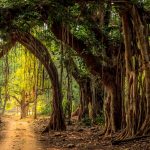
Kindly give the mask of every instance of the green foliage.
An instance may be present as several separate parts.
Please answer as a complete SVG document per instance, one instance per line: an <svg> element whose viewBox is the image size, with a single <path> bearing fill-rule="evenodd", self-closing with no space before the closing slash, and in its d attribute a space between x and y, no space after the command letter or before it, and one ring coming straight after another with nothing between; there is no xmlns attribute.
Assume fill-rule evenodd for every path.
<svg viewBox="0 0 150 150"><path fill-rule="evenodd" d="M69 11L71 16L76 17L80 15L81 14L80 5L76 3L76 4L71 7L69 7Z"/></svg>
<svg viewBox="0 0 150 150"><path fill-rule="evenodd" d="M28 51L22 46L20 44L16 44L16 46L11 50L7 56L8 58L9 67L8 80L8 84L6 85L7 89L7 92L9 96L9 101L7 101L6 110L8 110L12 109L16 107L16 105L19 105L16 100L13 96L14 96L19 100L17 101L21 101L22 96L21 93L24 89L27 94L28 94L29 99L28 101L32 102L34 98L32 95L35 84L36 83L38 83L37 88L40 92L40 96L38 96L38 102L42 101L41 108L39 108L39 112L42 111L46 114L46 113L50 112L50 101L47 102L47 97L46 93L49 93L50 88L49 91L45 90L44 89L50 86L48 80L46 71L44 71L44 84L42 83L43 77L43 66L40 67L42 68L38 71L39 65L39 61ZM5 63L4 63L6 58L5 57L0 60L0 68L1 66L0 73L0 84L1 92L2 106L4 103L6 91L5 84L5 75L6 77L5 68ZM38 73L38 78L36 78L37 76L37 72L40 72ZM43 92L41 89L43 88ZM29 107L33 107L33 104L32 106Z"/></svg>
<svg viewBox="0 0 150 150"><path fill-rule="evenodd" d="M51 113L51 108L49 104L38 104L38 109L37 107L38 113L38 114L43 115L50 115Z"/></svg>
<svg viewBox="0 0 150 150"><path fill-rule="evenodd" d="M144 5L143 3L145 9L149 11L150 11L150 1L148 0L142 0L144 1Z"/></svg>
<svg viewBox="0 0 150 150"><path fill-rule="evenodd" d="M94 123L95 124L99 125L103 125L105 120L103 113L102 115L99 115L95 118Z"/></svg>
<svg viewBox="0 0 150 150"><path fill-rule="evenodd" d="M120 41L121 34L120 31L120 24L121 24L119 15L115 8L116 7L112 7L112 9L111 13L109 26L105 28L106 32L110 34L108 34L110 39L114 42L116 42Z"/></svg>
<svg viewBox="0 0 150 150"><path fill-rule="evenodd" d="M81 121L83 125L87 126L91 126L92 124L92 120L88 117L86 117L81 120Z"/></svg>
<svg viewBox="0 0 150 150"><path fill-rule="evenodd" d="M143 6L144 8L145 9L149 11L150 9L150 1L148 0L132 0L130 1L134 4L138 4L137 5L142 8Z"/></svg>
<svg viewBox="0 0 150 150"><path fill-rule="evenodd" d="M68 111L67 110L67 103L68 103L66 98L64 98L62 103L64 112Z"/></svg>
<svg viewBox="0 0 150 150"><path fill-rule="evenodd" d="M29 12L25 12L24 14L20 15L14 20L13 21L12 25L15 27L17 26L18 27L22 30L27 31L36 24L40 24L39 20L38 23L36 20L41 18L41 15L38 13L34 11L33 12L31 11Z"/></svg>
<svg viewBox="0 0 150 150"><path fill-rule="evenodd" d="M120 41L120 37L121 37L119 29L114 29L116 30L112 30L109 34L111 38L112 41L115 42L119 42Z"/></svg>
<svg viewBox="0 0 150 150"><path fill-rule="evenodd" d="M72 27L72 31L75 36L80 39L85 40L90 36L90 31L88 30L88 26L78 25L74 27Z"/></svg>

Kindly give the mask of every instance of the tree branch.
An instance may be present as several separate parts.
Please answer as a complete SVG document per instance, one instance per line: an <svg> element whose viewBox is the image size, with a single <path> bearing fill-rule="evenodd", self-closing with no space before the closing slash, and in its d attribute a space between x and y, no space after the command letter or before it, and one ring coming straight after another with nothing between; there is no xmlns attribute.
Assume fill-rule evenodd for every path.
<svg viewBox="0 0 150 150"><path fill-rule="evenodd" d="M1 51L0 52L0 58L1 58L10 51L13 46L14 46L16 42L15 41L11 41L5 44L0 46Z"/></svg>
<svg viewBox="0 0 150 150"><path fill-rule="evenodd" d="M9 96L13 98L20 104L21 104L21 100L20 102L19 100L16 96L10 95Z"/></svg>
<svg viewBox="0 0 150 150"><path fill-rule="evenodd" d="M114 79L112 79L113 75L115 76L115 72L114 68L109 67L107 66L103 66L101 61L99 57L98 56L94 56L91 52L87 50L88 48L87 46L82 40L78 39L73 35L69 32L68 35L69 39L68 41L70 42L66 43L66 42L62 36L64 29L61 24L57 22L53 22L51 29L54 34L58 40L60 40L66 44L67 44L75 50L81 58L83 58L86 64L89 69L94 75L98 74L101 78L103 83L106 84L110 83L111 85L110 81L114 82Z"/></svg>

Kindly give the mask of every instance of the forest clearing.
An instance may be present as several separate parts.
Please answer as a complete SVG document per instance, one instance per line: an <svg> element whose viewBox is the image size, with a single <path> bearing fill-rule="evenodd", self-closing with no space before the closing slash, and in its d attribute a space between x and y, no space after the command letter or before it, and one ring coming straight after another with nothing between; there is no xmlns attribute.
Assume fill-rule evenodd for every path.
<svg viewBox="0 0 150 150"><path fill-rule="evenodd" d="M150 150L150 0L44 0L1 0L0 3L0 149L5 150L13 150L60 149L77 149L117 150Z"/></svg>

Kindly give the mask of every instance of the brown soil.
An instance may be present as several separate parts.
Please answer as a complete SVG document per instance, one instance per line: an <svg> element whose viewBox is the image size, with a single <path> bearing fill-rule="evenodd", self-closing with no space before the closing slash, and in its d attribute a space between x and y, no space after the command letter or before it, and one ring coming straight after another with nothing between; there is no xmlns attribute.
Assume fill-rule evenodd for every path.
<svg viewBox="0 0 150 150"><path fill-rule="evenodd" d="M26 119L22 120L12 117L8 116L10 117L5 117L3 120L3 124L0 124L0 150L71 150L69 149L78 150L150 150L150 138L146 138L138 141L133 141L129 142L116 146L112 146L111 142L111 138L104 139L100 134L101 134L102 128L98 126L90 127L75 122L74 121L72 125L68 126L67 127L67 131L62 132L58 132L50 131L49 133L41 134L41 131L45 128L49 121L48 117L44 119L45 118L38 119L34 121L31 119Z"/></svg>
<svg viewBox="0 0 150 150"><path fill-rule="evenodd" d="M3 121L5 125L5 126L0 133L0 138L1 136L0 143L0 149L3 150L36 150L40 149L42 150L44 149L40 143L36 141L36 136L32 130L31 130L29 121L25 120L20 120L20 119L9 116L5 117L4 119L3 117Z"/></svg>
<svg viewBox="0 0 150 150"><path fill-rule="evenodd" d="M150 150L150 138L147 138L137 141L136 140L125 143L120 145L114 146L111 143L111 138L105 138L105 140L103 136L101 136L102 128L99 126L97 126L89 127L82 124L76 123L74 122L71 126L67 126L67 131L63 132L57 132L51 131L48 133L40 135L41 131L45 129L44 128L48 122L48 120L46 119L39 119L34 122L34 128L37 134L39 133L39 139L41 139L41 141L45 141L49 150L54 150L52 149L59 150L71 150L69 149L78 150Z"/></svg>

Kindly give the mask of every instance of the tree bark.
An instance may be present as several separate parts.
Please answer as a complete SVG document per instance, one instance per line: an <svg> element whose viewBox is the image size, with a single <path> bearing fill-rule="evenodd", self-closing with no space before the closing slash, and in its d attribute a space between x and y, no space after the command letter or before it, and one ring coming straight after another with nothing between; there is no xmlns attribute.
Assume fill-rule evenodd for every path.
<svg viewBox="0 0 150 150"><path fill-rule="evenodd" d="M73 59L71 58L69 58L69 60L65 60L65 65L67 68L68 61L70 61L70 64L72 68L71 70L72 75L76 81L79 85L80 91L80 104L78 116L78 120L80 121L85 118L87 118L85 117L89 118L89 110L88 106L90 101L91 101L92 96L91 94L91 90L90 86L91 88L90 81L91 81L89 77L86 75L82 75L78 69Z"/></svg>
<svg viewBox="0 0 150 150"><path fill-rule="evenodd" d="M146 100L146 116L144 121L138 134L139 135L148 134L146 133L150 132L150 68L149 64L150 60L149 44L148 35L148 28L146 23L143 17L144 16L141 16L136 6L134 5L132 9L131 14L133 18L133 24L138 41L138 46L140 50L141 54L142 62L145 74L145 88L146 94L145 92Z"/></svg>
<svg viewBox="0 0 150 150"><path fill-rule="evenodd" d="M89 118L89 104L91 96L91 94L88 94L91 92L88 85L89 85L88 82L90 82L86 79L82 79L82 82L81 80L79 84L80 88L80 107L78 116L78 120L80 121L85 118Z"/></svg>
<svg viewBox="0 0 150 150"><path fill-rule="evenodd" d="M101 63L99 57L93 55L90 51L86 51L87 47L82 40L80 40L75 37L70 33L68 33L69 39L69 43L64 43L67 44L75 50L79 55L79 56L83 58L87 66L93 75L97 75L100 77L103 84L108 90L111 90L111 104L113 105L110 105L111 109L112 126L112 130L115 131L121 129L122 111L122 106L121 101L122 101L121 97L117 92L116 90L119 90L120 86L119 87L119 83L116 83L116 78L115 80L116 74L115 75L116 69L112 67L112 68L104 66L103 67ZM65 42L63 38L62 39L62 34L63 28L59 22L53 22L51 30L52 30L57 39L62 40L60 41Z"/></svg>
<svg viewBox="0 0 150 150"><path fill-rule="evenodd" d="M27 109L27 108L29 104L30 103L26 102L26 95L25 90L22 90L21 95L20 107L21 111L21 117L20 115L21 119L26 118L28 114Z"/></svg>
<svg viewBox="0 0 150 150"><path fill-rule="evenodd" d="M65 130L66 128L65 124L63 111L62 106L62 95L59 81L58 77L58 73L56 68L52 60L48 51L44 45L29 33L17 31L12 33L13 38L19 42L26 47L29 51L35 55L44 66L46 69L48 73L52 84L53 94L53 111L51 116L50 123L47 129L60 130Z"/></svg>

